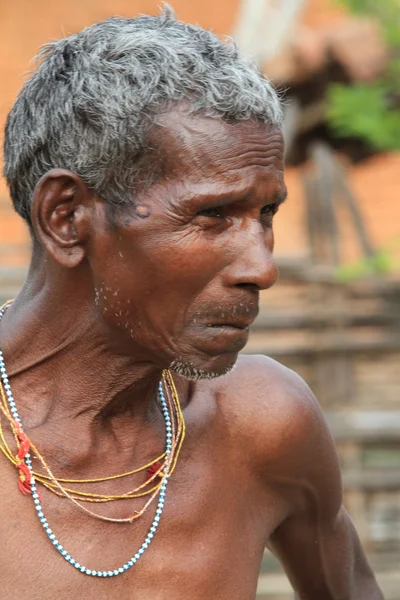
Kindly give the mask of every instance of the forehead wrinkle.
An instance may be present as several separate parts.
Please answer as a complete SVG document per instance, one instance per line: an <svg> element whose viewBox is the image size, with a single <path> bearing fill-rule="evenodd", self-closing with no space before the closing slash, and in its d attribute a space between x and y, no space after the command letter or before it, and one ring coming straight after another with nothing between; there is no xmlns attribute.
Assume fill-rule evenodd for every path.
<svg viewBox="0 0 400 600"><path fill-rule="evenodd" d="M243 140L237 140L234 137L222 140L215 140L207 141L203 146L202 141L196 146L191 148L195 151L191 154L196 154L201 158L206 159L206 162L214 163L216 157L220 159L228 160L233 160L239 158L248 158L257 157L262 161L267 160L274 157L279 158L283 157L283 153L281 148L282 144L275 140L271 144L269 141L260 142L259 136L253 140L249 139ZM223 142L221 145L219 141Z"/></svg>
<svg viewBox="0 0 400 600"><path fill-rule="evenodd" d="M254 167L264 169L271 171L275 168L280 173L283 169L283 163L281 166L281 161L279 155L271 153L263 157L257 154L248 153L247 155L243 154L241 156L233 157L222 164L215 165L215 173L228 173L236 171L240 169L246 169Z"/></svg>
<svg viewBox="0 0 400 600"><path fill-rule="evenodd" d="M221 177L216 183L219 187L226 180L230 183L237 185L245 179L259 177L271 179L275 179L277 175L282 175L284 166L283 157L283 153L279 147L260 147L259 151L252 146L247 150L243 150L243 146L237 149L239 152L232 155L232 148L223 150L215 152L209 149L197 156L186 156L181 166L180 178L186 179L188 183L195 185L198 181L200 176L203 180L211 180L217 176ZM257 172L251 173L247 171L257 169ZM265 172L260 174L259 169Z"/></svg>
<svg viewBox="0 0 400 600"><path fill-rule="evenodd" d="M257 137L257 143L246 140L244 145L242 140L233 140L233 143L229 145L224 144L220 145L215 141L204 146L202 144L192 148L193 152L183 158L185 162L190 162L190 171L195 171L195 174L209 170L217 174L222 174L239 169L245 169L249 167L275 168L279 171L283 171L283 150L282 143L276 139L271 143L261 143Z"/></svg>
<svg viewBox="0 0 400 600"><path fill-rule="evenodd" d="M198 115L188 115L183 112L176 110L158 117L158 122L163 133L159 142L163 149L164 159L168 165L168 171L173 176L184 171L186 176L209 170L216 172L221 172L232 169L228 162L237 161L240 154L246 161L247 153L261 156L258 164L264 166L266 160L277 161L277 168L281 170L283 163L283 140L281 131L276 128L272 129L263 124L253 121L242 121L234 124Z"/></svg>
<svg viewBox="0 0 400 600"><path fill-rule="evenodd" d="M270 196L270 201L279 201L285 197L286 187L281 177L271 177L270 173L265 173L265 177L254 177L254 173L243 176L243 172L239 172L236 170L232 170L224 174L228 176L216 182L213 178L204 179L200 182L193 182L187 187L181 188L180 192L172 195L171 203L177 206L185 204L193 208L200 206L211 199L222 204L226 202L233 203L249 200L251 198L258 198Z"/></svg>

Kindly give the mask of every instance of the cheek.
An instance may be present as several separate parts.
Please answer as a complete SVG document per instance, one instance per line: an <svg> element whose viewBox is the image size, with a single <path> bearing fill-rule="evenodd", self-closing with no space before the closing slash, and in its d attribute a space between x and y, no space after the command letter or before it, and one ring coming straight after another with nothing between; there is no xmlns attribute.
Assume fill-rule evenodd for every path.
<svg viewBox="0 0 400 600"><path fill-rule="evenodd" d="M132 309L134 305L131 298L126 296L123 290L107 281L108 280L101 280L95 287L95 297L94 301L98 310L106 322L114 325L120 328L128 329L132 314Z"/></svg>
<svg viewBox="0 0 400 600"><path fill-rule="evenodd" d="M184 325L187 313L195 301L217 277L232 259L229 240L218 236L208 236L201 232L189 228L167 236L158 235L152 239L138 239L136 244L132 246L132 240L125 242L122 238L113 248L109 247L109 260L96 271L101 275L95 282L95 304L106 322L111 326L135 336L140 332L148 337L153 330L158 335L166 335L166 328L171 332L177 331Z"/></svg>
<svg viewBox="0 0 400 600"><path fill-rule="evenodd" d="M183 296L195 296L229 264L231 258L229 248L226 242L216 236L207 235L189 226L186 230L181 230L173 235L155 240L154 246L143 252L141 257L142 271L141 278L146 281L146 287L156 293L160 291L165 293L172 294L176 293Z"/></svg>
<svg viewBox="0 0 400 600"><path fill-rule="evenodd" d="M173 338L180 333L185 324L187 314L193 303L193 299L199 294L198 281L193 286L188 279L188 275L177 268L161 269L161 264L152 270L150 279L146 269L141 273L135 273L127 280L126 276L113 274L110 278L105 277L96 285L94 302L104 321L111 330L133 340L135 344L149 348L171 347Z"/></svg>
<svg viewBox="0 0 400 600"><path fill-rule="evenodd" d="M165 322L170 321L161 311L162 306L160 302L151 303L141 296L135 296L135 290L127 289L111 285L110 282L102 281L95 291L95 303L100 314L108 329L112 331L116 340L125 340L130 346L133 342L135 348L143 351L151 349L161 351L170 346L170 335L165 329Z"/></svg>

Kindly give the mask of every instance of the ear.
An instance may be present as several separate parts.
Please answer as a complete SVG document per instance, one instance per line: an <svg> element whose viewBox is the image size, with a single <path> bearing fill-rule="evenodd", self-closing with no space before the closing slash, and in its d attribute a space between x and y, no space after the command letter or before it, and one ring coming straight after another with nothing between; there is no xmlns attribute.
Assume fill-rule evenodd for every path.
<svg viewBox="0 0 400 600"><path fill-rule="evenodd" d="M90 213L93 202L93 195L77 174L66 169L52 169L41 178L35 188L31 212L32 223L37 239L49 255L57 262L64 267L71 268L78 266L82 261L85 255L85 246L89 236Z"/></svg>

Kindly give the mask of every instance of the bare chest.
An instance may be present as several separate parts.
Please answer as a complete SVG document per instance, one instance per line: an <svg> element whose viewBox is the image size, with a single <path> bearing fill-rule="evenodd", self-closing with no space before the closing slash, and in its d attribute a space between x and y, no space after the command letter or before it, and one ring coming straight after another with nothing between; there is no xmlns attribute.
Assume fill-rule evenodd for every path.
<svg viewBox="0 0 400 600"><path fill-rule="evenodd" d="M199 464L177 469L167 488L165 506L156 532L150 543L134 566L119 576L105 579L82 574L69 564L51 544L39 521L31 497L19 496L12 474L7 469L7 479L2 495L0 562L2 566L0 598L6 600L13 598L46 600L80 598L102 600L181 600L225 600L254 600L258 570L265 542L279 519L272 496L269 511L260 505L256 490L248 480L210 457ZM155 513L155 504L134 524L117 524L98 521L81 513L67 501L43 495L44 511L50 525L59 541L76 561L94 571L118 569L136 554L149 532Z"/></svg>

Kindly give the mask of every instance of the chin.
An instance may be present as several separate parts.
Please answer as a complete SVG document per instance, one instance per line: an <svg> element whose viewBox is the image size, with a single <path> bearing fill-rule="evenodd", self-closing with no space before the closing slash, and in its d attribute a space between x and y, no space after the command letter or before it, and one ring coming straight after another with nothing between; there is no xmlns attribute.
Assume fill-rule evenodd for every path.
<svg viewBox="0 0 400 600"><path fill-rule="evenodd" d="M214 379L228 374L236 365L238 355L237 355L227 363L226 357L222 365L198 366L189 361L179 360L177 359L172 362L169 368L173 372L187 380L191 381L206 380Z"/></svg>

